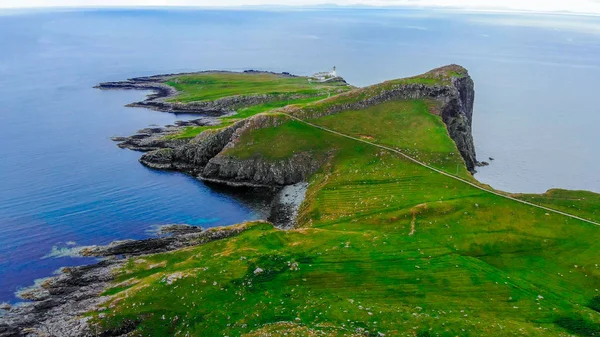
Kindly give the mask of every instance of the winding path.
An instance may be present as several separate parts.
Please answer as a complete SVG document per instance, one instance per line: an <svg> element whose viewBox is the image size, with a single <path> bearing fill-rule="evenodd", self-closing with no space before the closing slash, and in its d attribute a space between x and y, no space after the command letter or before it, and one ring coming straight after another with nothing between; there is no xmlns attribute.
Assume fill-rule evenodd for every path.
<svg viewBox="0 0 600 337"><path fill-rule="evenodd" d="M387 150L400 155L409 160L421 166L438 173L471 186L478 189L510 200L541 209L564 216L592 224L600 227L600 223L574 215L536 204L516 198L491 190L482 187L478 185L428 165L418 160L413 158L402 152L396 149L382 145L374 143L358 138L341 133L306 121L297 117L281 111L281 113L295 120L305 124L322 130L340 136Z"/></svg>

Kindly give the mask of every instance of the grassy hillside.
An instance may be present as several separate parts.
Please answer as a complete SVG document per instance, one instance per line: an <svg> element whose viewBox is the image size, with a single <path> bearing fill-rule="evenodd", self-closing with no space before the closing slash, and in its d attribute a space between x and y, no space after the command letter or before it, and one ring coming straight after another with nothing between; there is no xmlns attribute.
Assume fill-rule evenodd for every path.
<svg viewBox="0 0 600 337"><path fill-rule="evenodd" d="M170 98L168 102L190 103L208 101L213 101L234 96L245 96L270 95L277 96L276 100L243 108L237 111L235 115L222 118L220 125L204 127L188 127L182 133L169 137L175 139L193 138L206 129L212 129L231 125L236 121L266 111L292 104L304 104L319 100L353 89L344 82L338 81L322 83L307 77L288 76L270 73L208 72L178 76L165 83L177 89L179 93L176 97Z"/></svg>
<svg viewBox="0 0 600 337"><path fill-rule="evenodd" d="M271 112L272 117L282 119L280 126L247 131L226 154L241 158L260 156L274 161L299 152L331 156L331 161L310 179L310 187L300 213L300 228L287 231L277 230L267 223L258 222L236 237L178 251L133 259L119 272L115 286L106 293L113 296L102 312L91 314L101 331L131 331L131 335L154 336L537 336L600 335L600 271L596 255L600 248L597 226L503 198L420 166L393 152L322 130L289 117L282 112L297 111L301 106ZM440 117L431 113L437 103L420 100L402 100L310 119L310 123L375 143L399 149L438 169L472 180ZM537 196L523 195L518 197L593 219L598 219L598 194L560 190ZM310 110L330 101L312 103Z"/></svg>
<svg viewBox="0 0 600 337"><path fill-rule="evenodd" d="M176 77L166 83L176 88L181 93L170 101L186 103L197 101L213 100L236 95L286 94L314 95L318 95L328 91L334 92L337 88L346 88L345 84L339 82L327 83L319 83L315 81L309 81L307 77L295 77L269 73L247 73L210 72L206 73L193 74Z"/></svg>

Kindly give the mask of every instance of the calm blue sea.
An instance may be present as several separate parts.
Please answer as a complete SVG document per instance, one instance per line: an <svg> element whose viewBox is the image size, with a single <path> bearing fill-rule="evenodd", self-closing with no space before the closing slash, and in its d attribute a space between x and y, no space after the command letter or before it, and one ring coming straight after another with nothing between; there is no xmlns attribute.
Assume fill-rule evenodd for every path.
<svg viewBox="0 0 600 337"><path fill-rule="evenodd" d="M496 158L476 176L497 188L510 191L541 192L553 187L600 191L600 138L597 131L600 120L598 96L600 69L600 18L578 16L518 15L412 10L385 10L321 9L317 10L251 10L211 11L189 10L108 10L0 11L0 301L14 301L13 291L64 266L90 261L62 256L65 248L81 245L104 244L116 239L148 237L154 224L185 223L206 226L225 225L261 217L260 207L227 194L220 193L185 175L153 171L138 164L139 153L119 149L108 137L128 134L152 124L164 125L188 117L122 107L126 103L144 98L145 93L120 91L103 92L92 88L97 82L119 80L135 76L212 69L243 70L248 68L307 74L337 66L338 72L354 85L363 86L389 79L417 74L449 62L467 66L477 85L474 134L479 159Z"/></svg>

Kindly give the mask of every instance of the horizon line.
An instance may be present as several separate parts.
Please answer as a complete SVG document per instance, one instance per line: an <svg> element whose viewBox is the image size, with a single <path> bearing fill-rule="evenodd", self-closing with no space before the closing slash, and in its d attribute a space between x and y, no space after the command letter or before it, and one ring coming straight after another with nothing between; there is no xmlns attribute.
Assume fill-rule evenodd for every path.
<svg viewBox="0 0 600 337"><path fill-rule="evenodd" d="M123 9L169 9L173 10L192 9L211 9L228 10L251 9L387 9L391 10L408 9L470 12L485 13L538 14L572 15L583 16L600 16L600 13L565 10L542 10L520 9L501 7L472 7L445 5L416 5L412 4L402 5L388 5L356 4L332 4L324 3L322 4L296 5L276 4L252 5L193 5L183 4L161 5L148 4L142 5L79 5L15 6L5 7L0 4L0 11L5 10L80 10Z"/></svg>

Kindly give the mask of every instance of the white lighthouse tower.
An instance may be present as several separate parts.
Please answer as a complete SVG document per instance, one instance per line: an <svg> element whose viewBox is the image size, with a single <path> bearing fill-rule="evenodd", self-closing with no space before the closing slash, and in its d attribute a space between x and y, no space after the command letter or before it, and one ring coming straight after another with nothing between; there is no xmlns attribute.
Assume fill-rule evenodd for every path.
<svg viewBox="0 0 600 337"><path fill-rule="evenodd" d="M321 72L315 73L312 77L319 82L324 82L337 77L336 67L334 66L331 72Z"/></svg>

